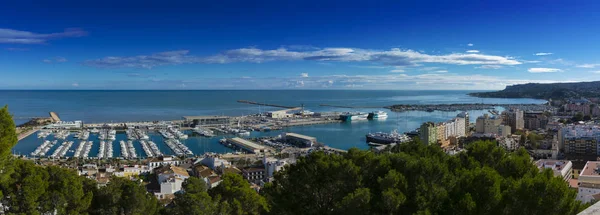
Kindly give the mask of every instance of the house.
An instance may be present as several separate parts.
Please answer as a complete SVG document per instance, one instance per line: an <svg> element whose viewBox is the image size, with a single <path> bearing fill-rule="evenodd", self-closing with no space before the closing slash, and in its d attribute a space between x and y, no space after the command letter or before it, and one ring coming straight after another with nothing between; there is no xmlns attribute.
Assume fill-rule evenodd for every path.
<svg viewBox="0 0 600 215"><path fill-rule="evenodd" d="M274 173L283 169L287 164L291 164L295 163L295 160L287 159L280 159L263 157L263 163L265 166L264 171L265 169L265 173L264 177L267 181L268 180L272 177L273 177Z"/></svg>
<svg viewBox="0 0 600 215"><path fill-rule="evenodd" d="M160 186L160 192L154 194L159 198L164 198L170 194L174 194L182 189L182 184L189 176L188 172L184 169L173 165L169 165L167 166L163 166L154 170L157 175L157 180Z"/></svg>
<svg viewBox="0 0 600 215"><path fill-rule="evenodd" d="M201 163L201 164L206 166L213 170L217 171L218 169L222 169L230 166L231 164L229 161L222 159L218 156L216 155L209 155L196 162L195 164Z"/></svg>
<svg viewBox="0 0 600 215"><path fill-rule="evenodd" d="M124 166L119 169L119 171L114 172L114 175L120 177L126 177L131 178L129 177L137 176L143 174L150 173L151 169L147 166L135 165L131 166Z"/></svg>
<svg viewBox="0 0 600 215"><path fill-rule="evenodd" d="M222 182L222 181L221 177L217 175L213 175L206 178L205 181L207 185L208 188L213 188L217 186Z"/></svg>
<svg viewBox="0 0 600 215"><path fill-rule="evenodd" d="M260 181L262 181L265 177L265 168L260 168L250 167L252 168L248 168L242 169L242 174L243 178L251 182Z"/></svg>
<svg viewBox="0 0 600 215"><path fill-rule="evenodd" d="M160 157L154 158L149 161L148 166L151 168L156 168L165 165L171 165L178 166L180 165L182 161L178 158L173 156L164 156Z"/></svg>

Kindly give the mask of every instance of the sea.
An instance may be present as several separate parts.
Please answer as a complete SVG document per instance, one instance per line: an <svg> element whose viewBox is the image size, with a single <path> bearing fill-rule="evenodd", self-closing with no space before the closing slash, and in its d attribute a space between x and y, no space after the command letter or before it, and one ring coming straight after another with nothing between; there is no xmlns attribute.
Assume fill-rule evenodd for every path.
<svg viewBox="0 0 600 215"><path fill-rule="evenodd" d="M276 136L284 132L293 132L315 137L318 141L333 148L348 149L354 147L367 150L365 135L370 132L390 132L394 130L405 132L416 129L424 122L430 121L435 122L447 121L455 117L460 111L450 112L436 111L432 112L416 111L397 113L382 108L396 104L445 104L468 103L517 104L541 104L547 101L533 99L479 98L469 96L470 91L446 91L430 90L418 91L396 90L212 90L176 91L86 90L0 90L0 105L8 105L17 125L26 122L29 117L47 117L50 111L57 112L63 121L81 120L85 123L120 122L169 120L180 119L184 116L215 115L240 116L280 109L236 102L240 100L246 100L288 106L302 106L306 109L315 112L346 111L356 111L367 112L381 110L388 112L389 117L385 120L374 120L291 127L281 130L266 132L253 131L249 137ZM225 153L233 151L217 142L224 136L209 138L193 135L183 142L196 154L203 154L207 152ZM44 141L34 134L22 140L12 149L15 154L27 155ZM159 134L150 134L150 138L156 143L164 154L172 154ZM117 133L117 140L113 142L114 156L120 156L119 140L126 140L125 133ZM90 138L94 143L90 156L96 156L100 142L92 134ZM487 112L487 110L469 110L470 119L473 123L475 118ZM381 107L352 109L321 106L321 104L343 106L370 107ZM66 139L75 141L71 149L75 149L80 142L71 135ZM144 156L140 144L134 141L139 156ZM57 144L48 152L50 153L61 144ZM46 139L52 140L52 135ZM70 151L67 156L74 154Z"/></svg>

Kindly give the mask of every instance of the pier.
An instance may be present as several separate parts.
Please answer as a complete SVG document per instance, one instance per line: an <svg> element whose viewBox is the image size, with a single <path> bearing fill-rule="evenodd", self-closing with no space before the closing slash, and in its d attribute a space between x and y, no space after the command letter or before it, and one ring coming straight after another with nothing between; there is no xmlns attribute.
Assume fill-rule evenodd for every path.
<svg viewBox="0 0 600 215"><path fill-rule="evenodd" d="M263 103L252 101L243 100L239 100L236 102L241 103L250 104L264 106L276 107L281 108L290 109L294 108L298 108L299 107L286 106L282 105L272 104Z"/></svg>

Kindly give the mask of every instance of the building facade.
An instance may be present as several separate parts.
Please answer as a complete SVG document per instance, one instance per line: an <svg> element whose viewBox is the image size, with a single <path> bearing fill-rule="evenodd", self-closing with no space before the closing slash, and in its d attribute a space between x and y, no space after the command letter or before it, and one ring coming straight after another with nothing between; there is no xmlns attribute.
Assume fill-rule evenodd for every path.
<svg viewBox="0 0 600 215"><path fill-rule="evenodd" d="M591 155L598 155L600 146L599 142L600 138L600 127L595 125L570 125L559 129L557 138L558 140L559 149L563 149L566 154Z"/></svg>
<svg viewBox="0 0 600 215"><path fill-rule="evenodd" d="M506 125L510 126L512 131L515 131L524 129L524 112L518 109L513 109L515 110L506 111L502 112L502 117L505 125Z"/></svg>
<svg viewBox="0 0 600 215"><path fill-rule="evenodd" d="M553 172L554 176L559 177L561 177L564 181L568 182L572 177L572 162L567 160L557 160L545 159L541 159L535 162L536 165L541 172L545 169L551 169Z"/></svg>
<svg viewBox="0 0 600 215"><path fill-rule="evenodd" d="M531 111L529 112L525 112L524 115L524 128L529 130L546 129L546 127L549 121L548 118L543 112L539 111Z"/></svg>
<svg viewBox="0 0 600 215"><path fill-rule="evenodd" d="M427 145L432 144L437 144L437 130L436 125L432 122L427 122L422 124L420 128L419 137L422 142L423 143Z"/></svg>
<svg viewBox="0 0 600 215"><path fill-rule="evenodd" d="M488 114L484 114L483 116L477 118L476 121L476 133L483 134L495 134L501 136L507 136L511 134L511 131L510 126L503 125L502 122L502 118L497 116L489 116Z"/></svg>

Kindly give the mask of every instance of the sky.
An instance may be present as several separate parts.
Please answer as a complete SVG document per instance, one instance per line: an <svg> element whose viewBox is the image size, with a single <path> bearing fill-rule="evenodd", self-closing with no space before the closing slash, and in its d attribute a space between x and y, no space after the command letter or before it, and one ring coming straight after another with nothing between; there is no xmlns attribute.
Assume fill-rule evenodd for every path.
<svg viewBox="0 0 600 215"><path fill-rule="evenodd" d="M600 12L600 2L596 1L448 1L259 1L34 1L23 0L4 2L0 10L0 89L296 89L497 90L513 84L588 81L600 80Z"/></svg>

